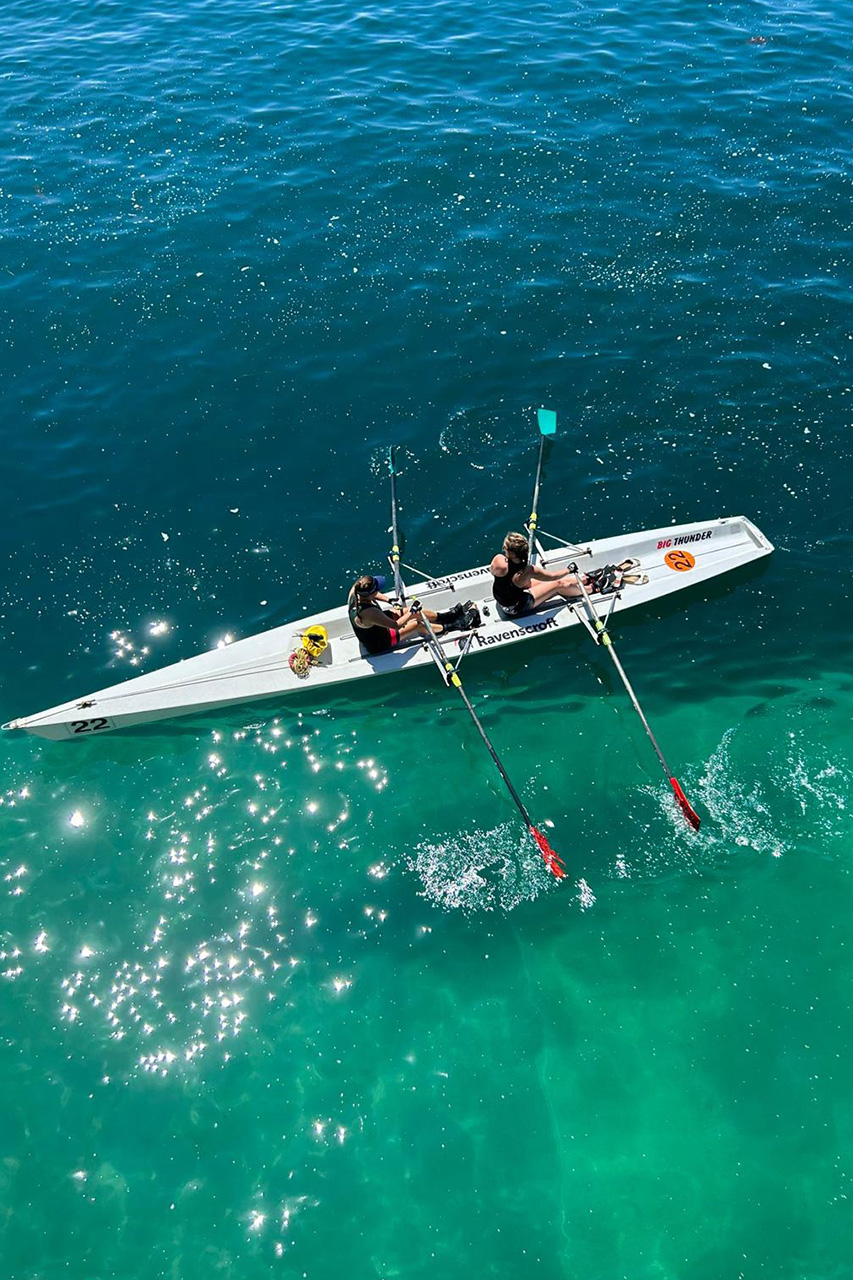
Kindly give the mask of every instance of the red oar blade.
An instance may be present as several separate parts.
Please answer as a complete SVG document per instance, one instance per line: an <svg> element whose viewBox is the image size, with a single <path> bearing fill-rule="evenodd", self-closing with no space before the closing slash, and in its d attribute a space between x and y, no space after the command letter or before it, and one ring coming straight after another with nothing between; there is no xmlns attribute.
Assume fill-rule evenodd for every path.
<svg viewBox="0 0 853 1280"><path fill-rule="evenodd" d="M670 782L677 802L685 818L694 830L698 830L700 826L700 818L688 801L677 779L670 776Z"/></svg>
<svg viewBox="0 0 853 1280"><path fill-rule="evenodd" d="M562 860L550 845L546 837L535 827L531 826L530 831L541 852L546 865L555 877L564 878L566 874Z"/></svg>

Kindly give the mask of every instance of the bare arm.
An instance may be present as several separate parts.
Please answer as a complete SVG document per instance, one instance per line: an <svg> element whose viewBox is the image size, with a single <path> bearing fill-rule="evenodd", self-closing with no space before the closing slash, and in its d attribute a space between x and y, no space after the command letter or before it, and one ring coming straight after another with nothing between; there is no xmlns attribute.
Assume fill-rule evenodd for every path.
<svg viewBox="0 0 853 1280"><path fill-rule="evenodd" d="M374 606L370 606L360 612L359 619L360 624L365 627L380 626L390 630L395 629L399 626L400 618L390 618L381 610Z"/></svg>
<svg viewBox="0 0 853 1280"><path fill-rule="evenodd" d="M549 581L558 580L564 577L566 573L566 569L554 570L546 570L537 566L534 566L526 571L529 576L540 581Z"/></svg>
<svg viewBox="0 0 853 1280"><path fill-rule="evenodd" d="M518 588L527 589L533 577L549 579L553 576L527 566L511 576L511 580ZM496 555L490 565L490 570L495 578L509 576L511 566L505 555Z"/></svg>

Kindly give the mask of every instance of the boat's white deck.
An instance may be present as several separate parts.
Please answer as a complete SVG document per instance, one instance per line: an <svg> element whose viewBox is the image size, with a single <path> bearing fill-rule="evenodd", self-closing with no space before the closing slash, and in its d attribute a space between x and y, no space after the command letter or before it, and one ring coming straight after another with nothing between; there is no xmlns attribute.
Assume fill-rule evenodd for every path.
<svg viewBox="0 0 853 1280"><path fill-rule="evenodd" d="M376 657L366 654L352 632L345 603L337 607L146 674L3 727L25 729L50 737L67 737L157 720L231 704L310 690L321 696L326 686L422 666L432 662L425 645L417 641ZM562 550L547 553L544 562L549 569L563 569L574 558L583 572L631 556L638 558L649 582L642 586L626 586L614 606L614 614L700 583L769 554L773 547L746 518L734 517L618 536L590 543L590 555ZM486 565L442 578L419 583L407 590L410 601L415 595L431 608L441 610L458 601L474 600L483 614L483 623L470 638L456 631L447 637L448 654L453 658L467 642L469 654L528 640L539 634L579 624L578 614L558 599L519 619L506 619L492 598L492 578ZM319 663L303 681L290 670L289 657L308 624L325 625L330 642ZM610 597L600 602L602 611L610 607Z"/></svg>

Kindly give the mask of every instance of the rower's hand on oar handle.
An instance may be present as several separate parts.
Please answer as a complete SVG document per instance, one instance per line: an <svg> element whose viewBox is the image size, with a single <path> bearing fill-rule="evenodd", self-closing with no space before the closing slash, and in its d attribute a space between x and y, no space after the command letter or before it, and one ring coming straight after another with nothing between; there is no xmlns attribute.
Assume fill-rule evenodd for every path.
<svg viewBox="0 0 853 1280"><path fill-rule="evenodd" d="M413 616L418 616L422 611L423 606L419 600L415 599L410 602L409 608L410 612Z"/></svg>

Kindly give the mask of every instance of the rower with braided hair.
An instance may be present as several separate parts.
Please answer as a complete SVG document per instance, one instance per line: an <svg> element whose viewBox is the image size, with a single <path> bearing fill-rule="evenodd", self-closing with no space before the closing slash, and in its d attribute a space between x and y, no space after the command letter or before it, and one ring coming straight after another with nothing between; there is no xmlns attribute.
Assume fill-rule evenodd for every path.
<svg viewBox="0 0 853 1280"><path fill-rule="evenodd" d="M439 635L449 628L469 628L480 623L479 615L471 602L459 603L449 610L438 612L423 608L416 600L408 607L401 607L381 590L383 583L372 575L362 575L354 583L348 598L348 612L353 631L366 650L372 654L386 653L400 644L419 635L426 638L429 633L423 621L424 616L430 621L434 633Z"/></svg>

